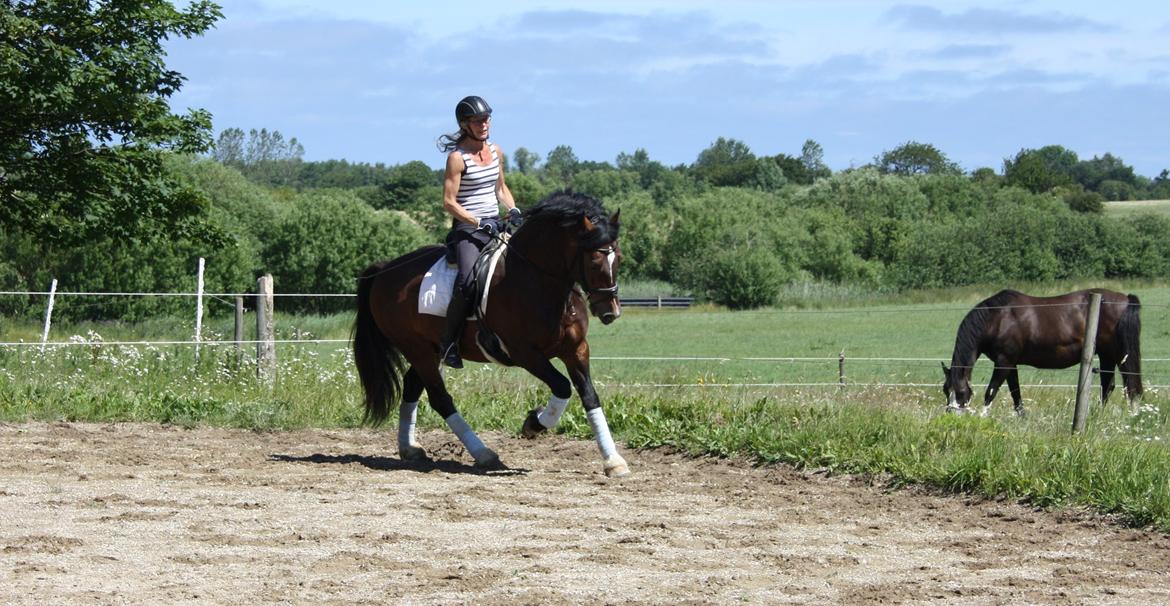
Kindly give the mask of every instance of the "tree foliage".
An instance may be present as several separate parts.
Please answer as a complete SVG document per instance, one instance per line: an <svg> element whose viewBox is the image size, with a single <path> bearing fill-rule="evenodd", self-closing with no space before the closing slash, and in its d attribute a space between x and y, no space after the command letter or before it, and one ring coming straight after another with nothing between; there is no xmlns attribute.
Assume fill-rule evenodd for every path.
<svg viewBox="0 0 1170 606"><path fill-rule="evenodd" d="M203 152L210 143L210 114L197 109L185 115L172 114L167 100L180 89L184 77L165 66L163 42L173 36L189 38L205 33L222 15L218 6L205 0L197 0L182 10L163 0L122 0L115 2L8 0L0 4L0 26L4 43L0 48L0 225L34 236L40 241L69 245L110 235L126 237L213 237L198 220L206 205L198 193L175 182L162 167L167 151Z"/></svg>
<svg viewBox="0 0 1170 606"><path fill-rule="evenodd" d="M1050 145L1039 149L1022 149L1012 158L1005 159L1003 172L1005 181L1008 185L1017 186L1036 193L1046 192L1060 186L1068 185L1074 182L1073 172L1078 162L1076 153L1058 145Z"/></svg>
<svg viewBox="0 0 1170 606"><path fill-rule="evenodd" d="M352 194L341 192L322 192L297 197L263 252L265 267L274 275L274 286L279 292L296 293L342 293L355 291L358 274L372 262L396 257L426 243L428 238L423 231L400 213L374 210ZM352 302L340 299L306 298L286 304L288 310L304 312L336 312L352 307Z"/></svg>
<svg viewBox="0 0 1170 606"><path fill-rule="evenodd" d="M950 160L946 155L931 144L909 141L891 150L885 151L873 160L879 171L885 174L892 174L906 176L920 174L958 174L962 172L958 165Z"/></svg>
<svg viewBox="0 0 1170 606"><path fill-rule="evenodd" d="M756 157L745 143L739 140L720 137L706 149L701 152L692 167L698 177L715 186L747 186L757 172Z"/></svg>

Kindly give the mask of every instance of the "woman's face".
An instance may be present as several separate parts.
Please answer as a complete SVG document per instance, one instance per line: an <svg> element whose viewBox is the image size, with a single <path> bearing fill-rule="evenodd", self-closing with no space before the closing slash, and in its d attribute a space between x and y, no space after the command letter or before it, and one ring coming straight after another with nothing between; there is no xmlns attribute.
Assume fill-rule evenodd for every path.
<svg viewBox="0 0 1170 606"><path fill-rule="evenodd" d="M481 140L486 140L490 131L491 119L491 115L480 115L469 118L466 123L466 129L469 134L475 138Z"/></svg>

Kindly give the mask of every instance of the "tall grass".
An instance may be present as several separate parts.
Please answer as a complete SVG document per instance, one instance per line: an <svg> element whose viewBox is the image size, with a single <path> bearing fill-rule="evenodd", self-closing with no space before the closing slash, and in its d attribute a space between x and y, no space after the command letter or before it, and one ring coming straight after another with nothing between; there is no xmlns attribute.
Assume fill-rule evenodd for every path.
<svg viewBox="0 0 1170 606"><path fill-rule="evenodd" d="M1130 414L1119 392L1107 408L1094 405L1086 433L1071 435L1072 388L1035 388L1034 383L1073 383L1076 371L1022 371L1027 417L1014 417L1005 392L987 418L943 414L938 359L948 358L956 326L979 292L937 293L906 300L814 310L779 309L734 313L707 308L688 311L629 310L615 325L592 327L593 375L615 435L631 447L671 447L694 455L743 456L762 464L779 462L836 473L869 474L895 485L913 484L1045 506L1088 507L1134 525L1151 525L1170 533L1170 405L1164 385L1170 383L1166 362L1145 364L1148 391L1137 414ZM65 347L0 347L0 421L133 421L271 429L359 426L361 419L360 389L347 343L279 343L277 378L271 385L257 380L250 346L238 353L231 345L204 344L197 360L191 346L118 346L109 342L190 338L193 321L157 320L140 325L88 324L55 329L77 344ZM548 390L521 370L471 364L466 370L448 372L448 384L462 411L475 428L516 431L528 409L544 404ZM1143 311L1144 358L1170 358L1170 288L1129 284L1148 306ZM346 339L352 318L346 314L322 318L277 317L279 338ZM572 405L557 430L578 439L591 437L581 407ZM9 323L0 341L38 340L40 327ZM221 341L232 333L229 319L214 318L206 324L204 338ZM836 387L838 353L847 354L847 386ZM424 408L419 417L423 427L443 428L438 416ZM781 356L812 358L804 361L749 360ZM976 382L986 382L990 369L977 369ZM669 360L630 360L634 357L674 356ZM924 360L860 360L866 357L928 359Z"/></svg>

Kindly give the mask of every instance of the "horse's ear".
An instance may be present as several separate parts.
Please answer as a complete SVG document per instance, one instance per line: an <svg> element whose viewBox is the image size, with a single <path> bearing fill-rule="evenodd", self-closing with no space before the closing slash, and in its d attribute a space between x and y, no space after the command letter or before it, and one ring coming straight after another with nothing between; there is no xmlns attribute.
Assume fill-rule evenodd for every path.
<svg viewBox="0 0 1170 606"><path fill-rule="evenodd" d="M940 361L940 364L944 373L944 375L949 375L949 373L950 369L945 365L945 363Z"/></svg>
<svg viewBox="0 0 1170 606"><path fill-rule="evenodd" d="M615 226L619 225L620 208L610 217L610 222Z"/></svg>
<svg viewBox="0 0 1170 606"><path fill-rule="evenodd" d="M592 222L588 216L583 216L583 226L587 232L592 231L596 229L596 225Z"/></svg>

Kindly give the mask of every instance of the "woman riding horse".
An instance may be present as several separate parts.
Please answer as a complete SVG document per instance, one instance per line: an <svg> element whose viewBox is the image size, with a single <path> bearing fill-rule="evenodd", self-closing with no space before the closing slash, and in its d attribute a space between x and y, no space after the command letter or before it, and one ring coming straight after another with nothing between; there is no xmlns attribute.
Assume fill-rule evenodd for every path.
<svg viewBox="0 0 1170 606"><path fill-rule="evenodd" d="M530 412L521 432L530 437L557 425L575 386L602 455L604 472L611 477L628 475L629 467L617 451L590 376L587 336L589 311L607 325L621 315L616 275L620 261L618 212L610 216L597 200L580 194L557 192L527 211L524 222L507 243L507 251L492 273L484 310L465 329L461 341L466 359L483 362L490 360L474 339L481 328L498 336L508 364L522 367L548 385L552 392L547 405ZM440 335L447 323L442 318L420 313L420 288L425 274L443 258L443 247L431 246L367 268L359 279L357 317L354 330L354 354L365 395L366 417L376 424L385 420L392 404L399 402L399 454L405 459L426 457L414 435L415 414L422 393L425 389L430 406L441 415L480 467L500 466L498 457L479 439L458 412L442 380ZM550 357L561 360L569 374L567 379L550 362Z"/></svg>

